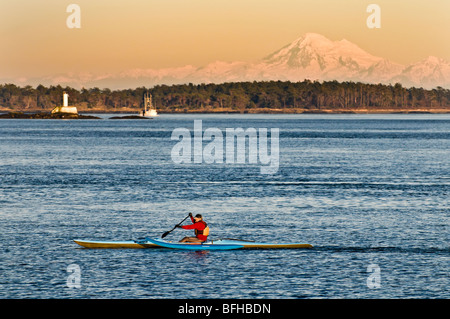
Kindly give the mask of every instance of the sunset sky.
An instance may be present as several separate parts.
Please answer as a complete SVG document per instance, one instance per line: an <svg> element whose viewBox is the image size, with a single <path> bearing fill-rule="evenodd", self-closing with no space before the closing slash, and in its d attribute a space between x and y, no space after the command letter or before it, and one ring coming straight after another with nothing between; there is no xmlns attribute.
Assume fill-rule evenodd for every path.
<svg viewBox="0 0 450 319"><path fill-rule="evenodd" d="M418 61L431 55L450 60L450 0L369 0L212 0L39 0L0 1L0 80L36 77L73 72L112 73L134 68L162 68L188 65L201 66L217 60L226 61L257 61L308 32L319 33L332 40L348 39L373 55L384 57L399 63L406 64ZM81 29L69 29L66 25L67 14L66 9L70 3L77 3L81 9ZM367 16L366 7L374 2L381 7L381 29L369 29L366 24Z"/></svg>

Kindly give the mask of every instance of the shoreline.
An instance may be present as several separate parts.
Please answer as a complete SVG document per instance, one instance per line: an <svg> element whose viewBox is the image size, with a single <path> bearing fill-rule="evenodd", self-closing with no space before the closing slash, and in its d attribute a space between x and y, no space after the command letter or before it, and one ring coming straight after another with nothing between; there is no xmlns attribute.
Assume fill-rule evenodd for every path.
<svg viewBox="0 0 450 319"><path fill-rule="evenodd" d="M450 114L450 109L407 109L403 110L395 109L380 109L376 110L360 109L349 109L345 110L341 109L331 109L299 110L295 110L269 109L260 109L256 110L249 110L241 111L231 110L209 111L200 111L192 110L184 112L180 112L158 111L159 114Z"/></svg>
<svg viewBox="0 0 450 319"><path fill-rule="evenodd" d="M37 113L25 112L27 113L21 112L13 112L3 113L0 110L0 119L102 119L96 116L88 115L77 114L63 113L57 113L41 112Z"/></svg>
<svg viewBox="0 0 450 319"><path fill-rule="evenodd" d="M418 108L401 109L395 108L371 109L364 108L352 109L333 109L329 108L313 109L268 109L247 109L243 110L223 109L207 110L203 109L197 110L188 110L188 109L173 111L175 110L158 110L158 114L450 114L450 108L428 108L430 109ZM0 109L0 118L5 118L9 115L13 118L26 118L32 116L39 118L64 118L89 117L89 115L81 115L84 114L137 114L138 110L127 109L117 110L91 109L87 110L81 108L78 115L70 114L53 114L39 110L14 110Z"/></svg>

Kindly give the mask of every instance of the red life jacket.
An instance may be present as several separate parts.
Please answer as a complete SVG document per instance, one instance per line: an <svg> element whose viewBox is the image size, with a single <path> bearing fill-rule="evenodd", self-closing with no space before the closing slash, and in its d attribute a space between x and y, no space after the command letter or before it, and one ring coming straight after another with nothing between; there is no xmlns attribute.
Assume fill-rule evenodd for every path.
<svg viewBox="0 0 450 319"><path fill-rule="evenodd" d="M195 234L198 238L198 235L202 235L206 237L209 235L209 228L207 224L207 223L202 220L198 223L203 223L205 227L204 228L203 230L200 230L196 228L195 230Z"/></svg>
<svg viewBox="0 0 450 319"><path fill-rule="evenodd" d="M207 222L201 221L198 222L190 225L185 225L181 227L184 229L194 229L195 234L197 238L203 241L206 241L209 234L209 228L206 223ZM201 230L197 228L200 225L198 224L202 224L205 226Z"/></svg>

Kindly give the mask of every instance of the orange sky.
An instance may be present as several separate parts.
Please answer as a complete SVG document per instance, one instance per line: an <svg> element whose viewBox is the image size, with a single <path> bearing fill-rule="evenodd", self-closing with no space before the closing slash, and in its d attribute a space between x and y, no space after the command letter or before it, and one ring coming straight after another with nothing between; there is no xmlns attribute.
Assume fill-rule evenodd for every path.
<svg viewBox="0 0 450 319"><path fill-rule="evenodd" d="M262 58L308 32L319 33L333 40L347 39L374 55L381 56L402 64L416 62L431 55L450 60L450 0L369 0L203 0L39 0L0 1L0 79L36 77L71 72L113 73L133 68L160 68L180 66L188 64L199 66L218 60L227 61L255 61ZM377 3L381 8L382 29L368 29L366 23L367 16L366 9L370 3ZM81 9L81 29L69 29L66 25L66 20L70 13L66 13L66 7L72 3L78 4Z"/></svg>

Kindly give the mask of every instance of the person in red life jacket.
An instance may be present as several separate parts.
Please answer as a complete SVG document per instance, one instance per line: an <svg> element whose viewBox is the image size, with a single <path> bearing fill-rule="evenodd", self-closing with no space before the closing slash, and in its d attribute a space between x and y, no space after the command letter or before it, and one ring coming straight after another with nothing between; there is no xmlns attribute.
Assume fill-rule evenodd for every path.
<svg viewBox="0 0 450 319"><path fill-rule="evenodd" d="M178 226L177 227L185 229L194 229L196 237L185 237L179 242L197 242L201 243L206 241L209 234L209 228L207 224L203 220L202 214L198 214L194 217L193 218L192 213L189 214L189 215L193 224L190 225Z"/></svg>

